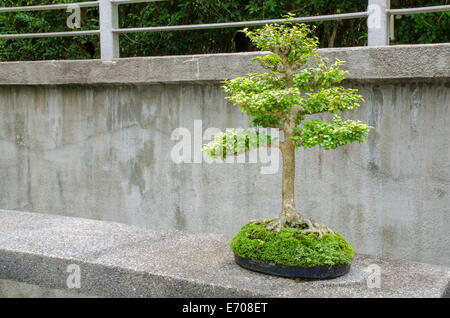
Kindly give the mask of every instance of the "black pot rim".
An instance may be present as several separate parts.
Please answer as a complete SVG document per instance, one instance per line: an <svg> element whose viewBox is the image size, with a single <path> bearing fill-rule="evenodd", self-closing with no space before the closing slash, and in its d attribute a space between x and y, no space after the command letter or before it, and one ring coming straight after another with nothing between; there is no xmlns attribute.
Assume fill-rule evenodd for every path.
<svg viewBox="0 0 450 318"><path fill-rule="evenodd" d="M344 275L350 271L351 264L337 264L328 266L328 265L309 267L292 266L277 264L272 264L268 262L257 261L250 259L244 258L234 253L236 263L242 267L250 270L267 274L290 278L297 278L313 280L314 279L326 279L335 278Z"/></svg>

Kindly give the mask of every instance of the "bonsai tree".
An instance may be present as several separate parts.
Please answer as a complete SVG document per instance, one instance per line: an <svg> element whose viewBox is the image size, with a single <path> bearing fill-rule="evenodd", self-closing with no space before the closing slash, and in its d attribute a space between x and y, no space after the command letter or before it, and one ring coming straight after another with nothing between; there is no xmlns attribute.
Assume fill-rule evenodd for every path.
<svg viewBox="0 0 450 318"><path fill-rule="evenodd" d="M248 130L230 130L215 136L214 140L203 148L212 158L225 158L230 155L236 155L260 146L279 147L282 155L282 204L279 218L271 220L267 227L279 232L283 228L300 228L303 234L313 233L321 237L327 233L333 233L330 229L302 216L296 208L294 187L295 173L295 150L299 148L308 148L319 146L325 149L334 149L355 141L364 142L369 131L370 127L359 121L341 119L340 113L357 108L363 99L354 89L337 86L346 76L348 72L339 68L345 62L339 61L329 65L328 60L317 55L318 39L312 36L308 25L291 23L288 19L285 23L268 25L256 31L242 30L255 45L266 52L270 50L271 54L254 58L269 72L261 74L253 74L225 81L224 88L228 96L226 98L238 106L245 113L251 117L251 123L255 126L276 128L283 132L284 140L278 143L269 136L257 133L250 134ZM330 113L334 115L332 121L317 119L306 120L311 114Z"/></svg>
<svg viewBox="0 0 450 318"><path fill-rule="evenodd" d="M296 210L294 185L295 177L295 150L299 148L308 148L319 146L325 149L334 149L355 141L364 142L371 128L359 121L343 120L340 116L342 112L355 109L363 99L354 89L337 86L349 73L341 68L343 61L337 61L331 64L327 59L317 56L318 41L306 24L293 24L288 18L285 23L268 25L256 31L242 30L256 46L272 53L254 58L269 72L261 74L253 74L225 81L223 86L227 94L226 98L236 105L251 118L250 124L255 127L276 128L283 132L280 141L256 130L246 129L242 130L230 129L215 136L203 149L212 158L223 159L228 156L240 154L258 147L279 147L282 155L282 203L279 218L253 221L243 227L231 242L231 248L235 254L236 262L244 267L273 274L293 277L322 278L335 277L347 273L354 254L353 249L343 236L325 226L304 217ZM302 273L294 274L282 274L266 264L292 265ZM307 117L321 113L329 113L330 121ZM318 267L322 270L308 272L308 267Z"/></svg>

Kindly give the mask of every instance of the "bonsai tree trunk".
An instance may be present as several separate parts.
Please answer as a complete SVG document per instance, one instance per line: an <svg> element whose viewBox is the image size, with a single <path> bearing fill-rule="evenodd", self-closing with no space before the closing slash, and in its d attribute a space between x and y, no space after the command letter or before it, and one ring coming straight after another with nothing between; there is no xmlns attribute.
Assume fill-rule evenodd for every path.
<svg viewBox="0 0 450 318"><path fill-rule="evenodd" d="M269 227L279 232L284 227L298 228L303 229L303 234L314 233L321 237L325 234L334 232L326 226L316 223L312 220L304 218L297 210L295 206L295 147L291 139L293 135L293 130L296 125L298 112L293 110L297 109L294 107L291 112L287 117L282 127L284 134L284 141L280 144L280 148L282 155L283 166L282 167L282 207L280 217L269 223ZM293 69L287 58L289 51L285 55L281 54L285 73L284 78L286 82L286 87L289 88L293 87ZM277 47L276 51L280 52Z"/></svg>
<svg viewBox="0 0 450 318"><path fill-rule="evenodd" d="M282 207L280 217L280 223L281 227L294 226L304 224L304 219L296 209L295 206L295 191L294 193L295 185L295 148L292 142L289 138L289 136L285 136L285 141L279 146L282 154Z"/></svg>
<svg viewBox="0 0 450 318"><path fill-rule="evenodd" d="M297 210L295 206L295 147L290 138L291 136L288 129L285 129L285 140L280 144L280 148L282 155L282 205L280 217L270 222L268 227L276 231L281 231L282 227L298 228L302 229L304 234L314 233L321 237L327 233L333 233L333 231L326 226L316 223L312 220L304 218Z"/></svg>
<svg viewBox="0 0 450 318"><path fill-rule="evenodd" d="M301 227L306 221L296 209L295 206L295 155L295 147L291 139L297 119L297 112L291 113L287 117L282 127L284 134L284 141L280 144L280 148L282 155L282 207L278 225L280 228L285 227ZM287 54L282 57L283 67L285 71L284 79L285 79L287 88L293 88L293 71L291 65L288 61Z"/></svg>

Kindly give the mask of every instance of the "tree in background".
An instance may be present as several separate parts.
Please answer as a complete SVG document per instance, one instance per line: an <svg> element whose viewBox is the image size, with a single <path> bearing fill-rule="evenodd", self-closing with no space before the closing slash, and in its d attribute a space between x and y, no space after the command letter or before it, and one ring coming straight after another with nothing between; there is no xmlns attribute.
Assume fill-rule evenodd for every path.
<svg viewBox="0 0 450 318"><path fill-rule="evenodd" d="M83 36L79 37L57 37L34 39L0 39L0 61L15 61L32 60L55 59L83 59L99 57L99 40L97 36ZM53 10L47 11L8 13L0 14L0 34L13 33L30 33L61 32L70 31L66 24L66 20L69 15L65 10ZM3 0L0 5L4 7L26 6L50 4L80 2L76 0L63 1L65 0ZM81 9L81 30L98 29L98 9L91 8Z"/></svg>
<svg viewBox="0 0 450 318"><path fill-rule="evenodd" d="M279 18L288 12L292 12L299 16L306 16L363 11L367 9L367 0L352 1L346 0L231 0L224 1L210 0L171 0L166 2L146 3L120 6L120 27L135 27L224 22ZM237 28L209 30L126 34L120 36L122 57L226 52L247 51L256 48L239 35ZM82 36L84 37L0 40L0 61L26 60L99 58L99 40L97 36ZM449 42L450 24L448 12L401 16L396 17L396 39L392 44ZM67 16L65 10L12 13L0 13L0 33L28 33L68 31L65 23ZM320 47L365 46L367 35L366 19L351 19L349 20L311 23L317 26L317 33ZM391 8L415 7L448 4L450 0L391 0ZM78 2L83 0L3 0L0 5L6 7ZM82 12L82 30L98 29L98 8L84 8Z"/></svg>
<svg viewBox="0 0 450 318"><path fill-rule="evenodd" d="M341 69L342 61L336 61L333 65L317 55L318 39L310 35L310 30L307 25L288 23L269 25L256 31L243 30L246 34L259 49L273 53L255 58L270 72L262 74L253 74L225 81L224 87L230 101L240 107L243 112L251 117L251 123L255 126L278 129L283 132L284 141L277 141L266 135L255 133L250 133L246 130L228 130L215 136L214 140L203 148L209 156L221 159L248 151L260 146L279 147L282 155L282 204L280 216L266 226L279 232L284 228L300 228L303 234L313 233L321 237L325 234L334 232L327 227L305 218L296 210L294 196L295 166L295 149L319 146L325 149L334 149L355 141L364 142L371 127L359 121L343 120L339 113L357 108L362 98L355 89L337 86L345 77L348 72ZM309 115L331 112L334 116L332 122L316 119L305 120Z"/></svg>

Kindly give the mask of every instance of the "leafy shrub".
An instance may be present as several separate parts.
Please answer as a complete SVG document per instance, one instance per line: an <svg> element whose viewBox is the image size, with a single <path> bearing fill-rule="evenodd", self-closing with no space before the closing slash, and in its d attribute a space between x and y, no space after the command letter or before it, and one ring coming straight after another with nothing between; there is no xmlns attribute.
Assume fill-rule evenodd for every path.
<svg viewBox="0 0 450 318"><path fill-rule="evenodd" d="M254 20L279 18L288 12L292 12L297 16L306 16L365 11L367 7L367 0L352 1L348 0L316 0L312 1L300 0L172 0L164 2L120 5L120 27L134 27L176 25ZM208 53L247 51L256 49L236 28L226 29L125 34L120 37L122 57ZM80 37L29 39L0 39L0 61L26 60L99 58L99 36L84 36ZM392 44L409 43L426 43L449 42L450 24L448 12L399 16L396 20L396 39ZM25 33L69 31L66 25L67 13L63 10L10 13L0 14L0 33ZM320 40L319 47L336 47L361 46L366 44L367 36L366 19L349 19L349 20L312 23L317 26L316 34ZM415 7L448 4L449 0L412 0L391 0L391 8ZM84 0L3 0L0 5L5 7L78 2ZM82 13L82 30L98 29L98 8L83 8Z"/></svg>

